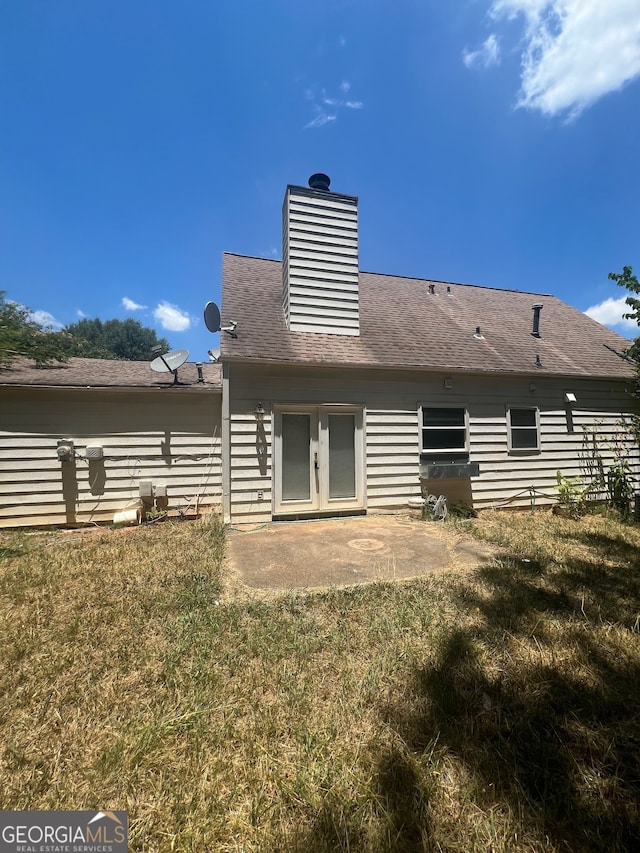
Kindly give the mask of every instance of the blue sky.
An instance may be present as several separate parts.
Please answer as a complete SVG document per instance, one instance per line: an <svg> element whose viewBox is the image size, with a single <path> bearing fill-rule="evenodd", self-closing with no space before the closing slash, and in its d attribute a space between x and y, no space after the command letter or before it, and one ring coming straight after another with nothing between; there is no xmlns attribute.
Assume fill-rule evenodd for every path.
<svg viewBox="0 0 640 853"><path fill-rule="evenodd" d="M625 294L606 275L630 264L640 273L640 4L635 0L185 0L10 0L0 6L0 288L56 328L82 317L134 317L201 361L219 340L205 329L201 313L207 300L219 301L223 250L275 259L281 256L281 203L287 183L304 185L312 172L327 172L334 190L360 196L360 269L553 294L631 337L636 327L620 324Z"/></svg>

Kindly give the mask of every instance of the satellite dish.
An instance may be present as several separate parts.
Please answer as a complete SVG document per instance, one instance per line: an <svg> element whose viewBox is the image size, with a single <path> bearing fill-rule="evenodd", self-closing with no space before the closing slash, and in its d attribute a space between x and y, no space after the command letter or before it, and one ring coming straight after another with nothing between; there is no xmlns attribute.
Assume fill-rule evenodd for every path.
<svg viewBox="0 0 640 853"><path fill-rule="evenodd" d="M156 372L176 372L178 368L184 364L188 358L189 354L189 350L175 350L159 356L153 360L150 364L151 369Z"/></svg>
<svg viewBox="0 0 640 853"><path fill-rule="evenodd" d="M208 302L205 307L204 314L204 318L205 324L208 330L213 333L219 332L221 329L221 317L219 307L213 302Z"/></svg>
<svg viewBox="0 0 640 853"><path fill-rule="evenodd" d="M215 333L223 331L230 335L233 338L237 338L235 331L237 325L237 321L231 321L229 325L225 326L221 326L221 315L218 306L212 302L208 302L205 307L204 314L205 325L210 332Z"/></svg>

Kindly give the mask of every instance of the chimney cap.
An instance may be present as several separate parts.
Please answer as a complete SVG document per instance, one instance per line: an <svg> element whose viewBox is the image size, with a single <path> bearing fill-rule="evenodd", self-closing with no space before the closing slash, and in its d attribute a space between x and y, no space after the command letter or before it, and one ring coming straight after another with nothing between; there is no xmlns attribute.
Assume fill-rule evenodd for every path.
<svg viewBox="0 0 640 853"><path fill-rule="evenodd" d="M330 177L323 173L314 173L308 180L308 184L311 189L326 191L329 192L330 182Z"/></svg>

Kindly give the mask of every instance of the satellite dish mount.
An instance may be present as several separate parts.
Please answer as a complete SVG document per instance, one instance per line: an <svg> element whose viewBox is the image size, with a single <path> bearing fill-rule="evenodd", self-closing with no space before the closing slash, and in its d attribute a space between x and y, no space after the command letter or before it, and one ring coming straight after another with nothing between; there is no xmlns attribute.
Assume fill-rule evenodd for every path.
<svg viewBox="0 0 640 853"><path fill-rule="evenodd" d="M205 325L210 332L215 333L223 331L230 335L233 338L237 338L235 331L237 325L237 321L231 321L229 325L221 326L221 317L219 307L213 302L208 302L205 307L204 314Z"/></svg>
<svg viewBox="0 0 640 853"><path fill-rule="evenodd" d="M164 354L160 354L149 364L152 371L161 373L168 372L173 373L173 385L179 384L178 377L178 368L188 360L189 350L175 350ZM159 348L154 348L154 352Z"/></svg>

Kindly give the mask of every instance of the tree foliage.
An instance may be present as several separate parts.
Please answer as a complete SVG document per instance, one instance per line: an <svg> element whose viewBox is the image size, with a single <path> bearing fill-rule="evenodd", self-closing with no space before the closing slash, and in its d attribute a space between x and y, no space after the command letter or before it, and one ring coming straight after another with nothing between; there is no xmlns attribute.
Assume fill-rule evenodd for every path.
<svg viewBox="0 0 640 853"><path fill-rule="evenodd" d="M63 332L54 332L45 329L31 318L30 310L21 305L6 299L6 291L0 291L0 368L7 367L19 356L25 356L34 360L38 365L53 361L66 361L70 355L74 354L74 342Z"/></svg>
<svg viewBox="0 0 640 853"><path fill-rule="evenodd" d="M66 327L66 332L76 342L77 350L76 354L92 358L123 359L139 361L150 360L154 355L153 348L159 346L165 351L169 349L169 344L165 338L158 338L154 330L143 326L139 321L129 318L123 321L115 319L105 321L96 318L92 319L83 319Z"/></svg>
<svg viewBox="0 0 640 853"><path fill-rule="evenodd" d="M617 273L609 272L608 277L622 287L626 288L629 293L640 295L640 283L637 278L633 273L631 266L624 266L622 273ZM630 319L635 320L638 326L640 326L640 298L631 295L626 297L626 303L631 309L628 313L624 314L625 319ZM640 338L636 337L632 345L627 351L627 355L640 363Z"/></svg>
<svg viewBox="0 0 640 853"><path fill-rule="evenodd" d="M132 319L102 321L98 319L84 319L59 331L48 330L34 320L30 310L22 305L6 299L6 291L0 291L0 368L8 368L17 357L24 356L34 360L38 366L55 361L62 362L73 356L114 359L149 360L154 356L153 348L159 346L165 351L169 349L169 344L165 338L158 338L154 330L143 326L140 322Z"/></svg>

